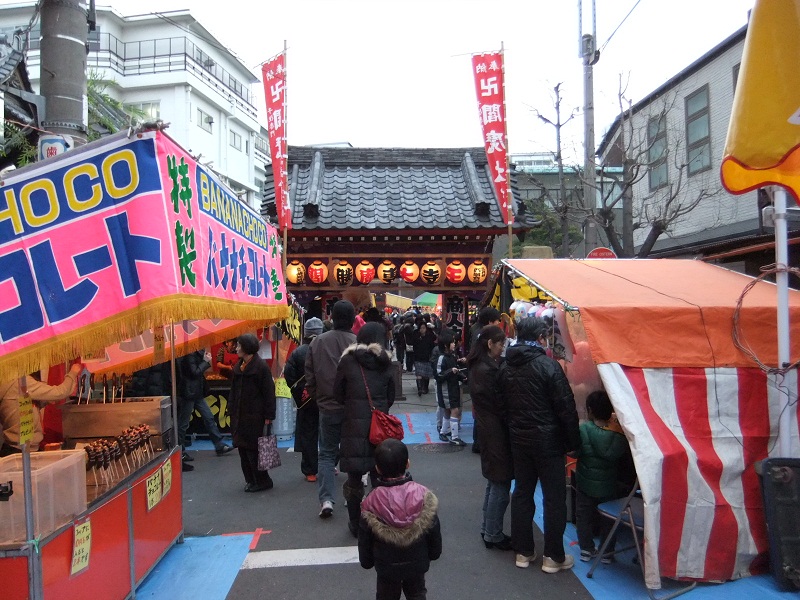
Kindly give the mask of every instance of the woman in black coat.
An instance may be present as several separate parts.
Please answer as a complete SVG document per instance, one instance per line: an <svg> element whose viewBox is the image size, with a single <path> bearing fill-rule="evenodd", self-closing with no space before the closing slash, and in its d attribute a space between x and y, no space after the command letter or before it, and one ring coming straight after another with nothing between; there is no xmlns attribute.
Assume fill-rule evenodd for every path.
<svg viewBox="0 0 800 600"><path fill-rule="evenodd" d="M258 438L262 436L266 425L270 424L275 418L276 406L275 387L273 377L266 363L258 357L259 341L254 334L244 334L238 338L236 347L239 360L232 368L232 382L228 408L229 412L233 445L239 449L242 472L246 481L245 492L256 492L273 488L273 483L267 471L258 471Z"/></svg>
<svg viewBox="0 0 800 600"><path fill-rule="evenodd" d="M510 500L510 485L513 478L513 466L508 431L498 401L498 378L500 359L505 343L505 334L498 326L485 326L473 343L468 360L470 390L477 426L481 432L481 459L482 473L487 481L483 506L482 536L486 547L507 550L512 549L510 538L502 532L504 516Z"/></svg>
<svg viewBox="0 0 800 600"><path fill-rule="evenodd" d="M385 327L380 323L367 323L359 330L356 343L345 350L338 365L334 385L334 399L345 408L341 431L340 454L340 468L349 476L343 487L343 495L347 503L349 522L348 526L352 534L357 538L361 501L364 495L363 474L370 473L374 485L376 477L374 455L375 448L369 441L369 432L372 418L368 392L375 409L388 413L395 398L395 385L391 357L385 349Z"/></svg>

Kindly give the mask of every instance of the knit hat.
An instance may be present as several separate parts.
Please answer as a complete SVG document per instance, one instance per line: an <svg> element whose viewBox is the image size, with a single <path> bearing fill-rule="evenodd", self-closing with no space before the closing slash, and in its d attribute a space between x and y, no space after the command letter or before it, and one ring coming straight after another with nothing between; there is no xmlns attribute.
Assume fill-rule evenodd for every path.
<svg viewBox="0 0 800 600"><path fill-rule="evenodd" d="M355 309L352 303L346 300L339 300L334 305L331 312L331 319L336 330L350 330L354 324L355 318Z"/></svg>
<svg viewBox="0 0 800 600"><path fill-rule="evenodd" d="M309 337L316 336L321 334L323 330L323 322L319 318L313 317L306 321L304 329L304 336Z"/></svg>

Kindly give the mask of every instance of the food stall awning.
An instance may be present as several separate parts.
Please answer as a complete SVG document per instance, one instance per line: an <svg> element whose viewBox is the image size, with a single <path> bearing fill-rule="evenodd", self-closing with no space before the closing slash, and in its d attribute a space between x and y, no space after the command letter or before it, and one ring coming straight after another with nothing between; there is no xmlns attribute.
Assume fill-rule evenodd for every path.
<svg viewBox="0 0 800 600"><path fill-rule="evenodd" d="M661 259L645 260L605 259L601 260L535 259L503 260L512 270L569 307L578 308L587 333L595 363L615 363L638 367L688 367L707 366L754 367L752 360L734 345L732 337L736 304L753 278L699 261ZM777 364L776 311L776 293L774 284L761 281L744 295L739 320L739 330L752 350L765 364ZM791 340L800 341L800 292L792 292L789 297L792 326Z"/></svg>
<svg viewBox="0 0 800 600"><path fill-rule="evenodd" d="M2 180L2 194L9 207L0 214L0 381L104 348L158 326L187 319L223 318L267 323L280 321L289 314L277 232L254 210L238 199L217 177L161 131L144 131L129 138L121 134L16 171Z"/></svg>
<svg viewBox="0 0 800 600"><path fill-rule="evenodd" d="M407 310L412 307L413 300L396 294L388 293L388 291L385 295L385 305L402 310Z"/></svg>

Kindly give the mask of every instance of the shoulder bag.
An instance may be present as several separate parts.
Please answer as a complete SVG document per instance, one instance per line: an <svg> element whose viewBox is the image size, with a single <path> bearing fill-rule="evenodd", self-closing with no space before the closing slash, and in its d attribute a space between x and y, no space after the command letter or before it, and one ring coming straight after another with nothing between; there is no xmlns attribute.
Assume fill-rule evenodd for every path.
<svg viewBox="0 0 800 600"><path fill-rule="evenodd" d="M404 436L404 430L401 422L396 416L385 413L375 408L371 398L370 390L366 380L363 368L359 365L360 367L371 411L371 421L369 435L369 439L370 443L376 446L388 438L392 438L402 440Z"/></svg>

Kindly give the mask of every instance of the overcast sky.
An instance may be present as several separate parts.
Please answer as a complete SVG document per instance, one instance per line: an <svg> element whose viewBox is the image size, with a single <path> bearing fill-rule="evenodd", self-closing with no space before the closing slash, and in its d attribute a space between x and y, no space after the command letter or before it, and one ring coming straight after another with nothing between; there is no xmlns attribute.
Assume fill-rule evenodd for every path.
<svg viewBox="0 0 800 600"><path fill-rule="evenodd" d="M288 136L290 145L346 141L360 147L474 147L482 144L469 54L505 48L509 145L512 153L554 150L555 130L539 123L532 111L533 107L554 119L552 88L561 82L565 115L583 104L583 68L578 53L578 0L259 0L97 0L125 15L190 8L192 14L260 76L259 64L288 46ZM594 68L594 85L597 141L619 112L617 94L621 74L628 82L627 95L634 103L745 25L752 0L596 0L596 33L602 56ZM578 156L582 154L583 120L579 114L563 131ZM591 0L583 0L584 33L591 32ZM263 90L255 84L258 108L263 111Z"/></svg>

